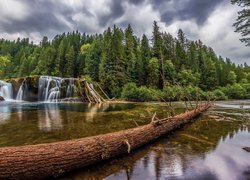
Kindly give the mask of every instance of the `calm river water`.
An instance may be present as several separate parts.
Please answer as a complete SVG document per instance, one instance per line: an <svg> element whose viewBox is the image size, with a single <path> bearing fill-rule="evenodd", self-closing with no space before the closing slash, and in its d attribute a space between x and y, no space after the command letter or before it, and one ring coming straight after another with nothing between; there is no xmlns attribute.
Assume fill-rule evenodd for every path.
<svg viewBox="0 0 250 180"><path fill-rule="evenodd" d="M60 179L141 179L145 180L158 179L218 179L225 180L250 179L250 154L241 148L250 145L250 101L240 101L216 102L214 107L192 123L186 125L180 129L161 138L155 142L140 149L126 156L118 158L90 167L81 169L66 175ZM30 103L2 102L0 105L0 147L44 143L84 137L111 132L134 127L149 123L152 116L156 111L159 118L165 117L169 114L169 110L165 104L153 103L137 103L115 104L92 105L77 103ZM174 104L177 113L185 111L184 106L180 103Z"/></svg>

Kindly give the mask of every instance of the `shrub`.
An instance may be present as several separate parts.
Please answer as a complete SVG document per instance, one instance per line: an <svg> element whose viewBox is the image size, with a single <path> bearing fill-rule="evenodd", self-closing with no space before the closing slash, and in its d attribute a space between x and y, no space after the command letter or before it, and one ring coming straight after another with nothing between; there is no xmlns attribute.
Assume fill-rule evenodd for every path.
<svg viewBox="0 0 250 180"><path fill-rule="evenodd" d="M154 94L153 90L149 89L148 88L143 86L139 87L137 87L135 83L127 83L123 88L121 97L126 100L130 101L141 102L152 101L156 100L156 98Z"/></svg>
<svg viewBox="0 0 250 180"><path fill-rule="evenodd" d="M226 100L229 98L223 93L225 92L223 92L219 89L217 89L212 92L213 94L214 99L217 100Z"/></svg>
<svg viewBox="0 0 250 180"><path fill-rule="evenodd" d="M242 99L246 97L247 96L247 92L246 89L244 89L240 84L234 83L236 84L225 86L227 87L223 87L222 90L225 94L226 95L230 98L233 99Z"/></svg>
<svg viewBox="0 0 250 180"><path fill-rule="evenodd" d="M250 83L245 83L240 85L246 90L246 94L245 98L250 99Z"/></svg>

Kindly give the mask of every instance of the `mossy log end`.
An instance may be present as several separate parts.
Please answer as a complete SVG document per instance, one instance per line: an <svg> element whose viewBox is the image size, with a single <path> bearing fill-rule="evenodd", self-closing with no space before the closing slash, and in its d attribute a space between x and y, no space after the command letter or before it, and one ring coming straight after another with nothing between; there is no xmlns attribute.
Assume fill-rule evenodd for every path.
<svg viewBox="0 0 250 180"><path fill-rule="evenodd" d="M135 149L150 142L192 120L210 107L210 103L191 111L189 111L173 117L164 119L161 123L152 123L142 126L117 132L73 140L44 144L13 147L0 148L0 179L40 179L50 177L56 177L71 170L84 167L123 154L129 153Z"/></svg>

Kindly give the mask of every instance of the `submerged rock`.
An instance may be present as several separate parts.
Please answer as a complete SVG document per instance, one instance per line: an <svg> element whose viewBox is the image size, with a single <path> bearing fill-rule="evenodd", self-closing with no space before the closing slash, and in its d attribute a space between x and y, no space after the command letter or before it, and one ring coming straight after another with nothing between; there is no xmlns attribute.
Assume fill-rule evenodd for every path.
<svg viewBox="0 0 250 180"><path fill-rule="evenodd" d="M5 100L1 95L0 97L0 102L2 101L6 101Z"/></svg>

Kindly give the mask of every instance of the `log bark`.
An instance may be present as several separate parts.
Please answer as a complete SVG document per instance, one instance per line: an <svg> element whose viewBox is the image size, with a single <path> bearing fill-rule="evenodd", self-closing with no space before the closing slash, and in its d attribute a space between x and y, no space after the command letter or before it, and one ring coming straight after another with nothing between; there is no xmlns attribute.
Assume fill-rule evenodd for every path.
<svg viewBox="0 0 250 180"><path fill-rule="evenodd" d="M84 167L119 155L128 153L150 142L192 120L210 107L210 103L206 105L170 118L167 118L163 121L159 123L152 123L142 126L117 132L107 134L84 138L59 142L44 144L13 147L0 148L0 179L40 179L50 177L56 177L72 170Z"/></svg>

